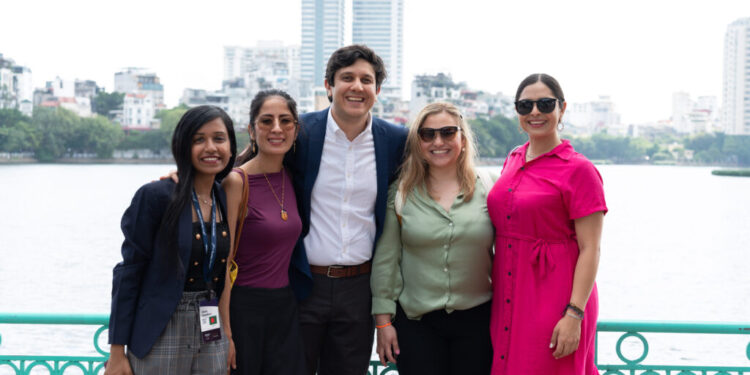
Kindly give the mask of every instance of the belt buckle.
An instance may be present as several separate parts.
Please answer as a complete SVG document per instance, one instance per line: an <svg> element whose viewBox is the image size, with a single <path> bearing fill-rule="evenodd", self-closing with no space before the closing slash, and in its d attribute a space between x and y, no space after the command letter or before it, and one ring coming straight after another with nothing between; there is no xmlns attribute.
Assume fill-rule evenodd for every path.
<svg viewBox="0 0 750 375"><path fill-rule="evenodd" d="M331 269L343 269L344 267L345 266L337 265L330 265L332 266L328 266L326 274L327 277L332 278L341 278L341 276L332 276L331 273Z"/></svg>

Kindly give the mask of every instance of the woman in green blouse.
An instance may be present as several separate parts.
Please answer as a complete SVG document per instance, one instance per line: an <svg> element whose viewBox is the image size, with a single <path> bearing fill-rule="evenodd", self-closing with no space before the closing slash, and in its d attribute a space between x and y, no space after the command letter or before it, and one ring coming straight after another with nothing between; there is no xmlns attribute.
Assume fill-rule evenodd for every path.
<svg viewBox="0 0 750 375"><path fill-rule="evenodd" d="M407 153L400 178L391 186L383 233L378 242L373 262L371 285L373 297L372 309L377 329L377 351L382 363L391 362L396 363L400 374L488 374L491 366L492 352L489 331L493 230L485 200L492 182L475 168L475 148L471 130L456 107L448 103L432 103L423 108L409 130L406 146Z"/></svg>

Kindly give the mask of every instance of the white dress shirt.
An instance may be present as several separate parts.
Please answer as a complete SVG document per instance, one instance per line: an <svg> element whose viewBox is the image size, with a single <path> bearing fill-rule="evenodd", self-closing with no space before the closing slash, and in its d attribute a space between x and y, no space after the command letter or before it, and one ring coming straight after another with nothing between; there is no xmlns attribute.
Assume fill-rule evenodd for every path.
<svg viewBox="0 0 750 375"><path fill-rule="evenodd" d="M371 259L376 229L374 208L377 194L376 160L372 130L372 116L370 116L365 129L350 142L329 112L326 127L326 131L319 171L311 195L310 229L303 241L305 246L309 264L319 266L342 265L359 265Z"/></svg>

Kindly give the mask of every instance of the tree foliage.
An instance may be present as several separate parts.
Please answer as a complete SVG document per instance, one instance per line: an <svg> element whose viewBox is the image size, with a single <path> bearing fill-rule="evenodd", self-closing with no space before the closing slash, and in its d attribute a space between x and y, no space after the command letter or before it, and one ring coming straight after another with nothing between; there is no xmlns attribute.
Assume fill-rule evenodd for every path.
<svg viewBox="0 0 750 375"><path fill-rule="evenodd" d="M109 118L109 112L113 110L120 109L122 108L125 94L117 92L107 93L102 91L97 94L94 98L92 102L93 111L96 113Z"/></svg>

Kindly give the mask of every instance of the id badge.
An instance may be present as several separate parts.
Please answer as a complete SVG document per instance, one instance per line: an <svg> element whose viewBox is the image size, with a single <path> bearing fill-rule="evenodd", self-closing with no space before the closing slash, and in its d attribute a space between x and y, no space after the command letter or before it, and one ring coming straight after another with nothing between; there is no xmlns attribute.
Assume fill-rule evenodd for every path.
<svg viewBox="0 0 750 375"><path fill-rule="evenodd" d="M213 299L201 301L199 305L199 311L202 341L202 342L206 343L217 340L221 338L220 321L218 307L218 300L214 297Z"/></svg>

